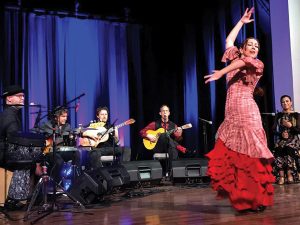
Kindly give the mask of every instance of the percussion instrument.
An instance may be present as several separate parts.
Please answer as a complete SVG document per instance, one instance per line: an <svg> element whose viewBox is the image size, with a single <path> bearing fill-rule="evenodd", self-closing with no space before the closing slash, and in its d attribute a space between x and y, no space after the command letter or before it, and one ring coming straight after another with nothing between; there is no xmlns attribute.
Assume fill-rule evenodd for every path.
<svg viewBox="0 0 300 225"><path fill-rule="evenodd" d="M33 161L37 161L43 159L42 151L42 147L45 146L45 137L39 134L31 133L17 132L19 133L13 133L9 135L7 139L6 164L8 168L15 169L24 169L33 164Z"/></svg>
<svg viewBox="0 0 300 225"><path fill-rule="evenodd" d="M46 142L45 141L45 137L42 135L33 133L15 132L17 133L13 133L8 136L7 141L9 144L13 144L21 146L32 147L44 147Z"/></svg>

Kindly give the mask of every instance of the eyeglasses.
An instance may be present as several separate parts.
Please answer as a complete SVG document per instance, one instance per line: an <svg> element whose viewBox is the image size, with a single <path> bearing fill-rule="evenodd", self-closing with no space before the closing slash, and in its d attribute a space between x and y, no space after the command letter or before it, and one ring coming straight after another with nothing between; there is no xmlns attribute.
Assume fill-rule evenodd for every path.
<svg viewBox="0 0 300 225"><path fill-rule="evenodd" d="M14 94L16 95L12 95L17 97L20 98L25 98L25 95L23 94Z"/></svg>

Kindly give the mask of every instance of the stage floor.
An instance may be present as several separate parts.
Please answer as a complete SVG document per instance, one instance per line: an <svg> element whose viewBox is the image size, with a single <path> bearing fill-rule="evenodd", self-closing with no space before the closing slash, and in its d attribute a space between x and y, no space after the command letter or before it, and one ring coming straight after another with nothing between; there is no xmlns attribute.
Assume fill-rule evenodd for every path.
<svg viewBox="0 0 300 225"><path fill-rule="evenodd" d="M71 204L66 205L71 208L63 212L54 212L37 222L36 224L53 224L58 225L69 224L74 224L78 225L85 224L102 224L106 225L119 224L123 225L144 224L152 225L163 224L196 224L215 225L219 224L226 225L271 225L278 224L282 225L289 224L300 224L299 220L300 210L300 184L282 185L284 186L275 185L275 206L266 209L263 213L238 213L232 208L227 200L215 200L215 194L209 186L204 184L198 185L173 185L165 183L165 185L148 188L130 190L124 191L105 197L105 201L100 204L91 205L94 207L82 211ZM9 221L0 214L0 224L30 224L37 216L35 211L29 216L30 220L23 223L24 211L18 212L10 212L10 216L20 221ZM61 197L57 201L59 207L71 202L68 197Z"/></svg>

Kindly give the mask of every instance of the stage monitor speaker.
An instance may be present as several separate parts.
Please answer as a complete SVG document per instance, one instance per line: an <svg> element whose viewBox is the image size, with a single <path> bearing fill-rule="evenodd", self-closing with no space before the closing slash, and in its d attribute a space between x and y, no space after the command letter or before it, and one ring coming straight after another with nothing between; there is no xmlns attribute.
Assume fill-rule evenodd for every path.
<svg viewBox="0 0 300 225"><path fill-rule="evenodd" d="M85 205L90 204L96 201L99 196L103 196L107 191L107 187L106 182L102 176L100 174L96 175L95 173L89 174L85 172L76 178L74 182L71 186L69 191L71 195L75 197L79 202Z"/></svg>
<svg viewBox="0 0 300 225"><path fill-rule="evenodd" d="M189 181L196 182L203 182L203 178L207 177L206 173L207 171L207 167L208 163L207 159L201 158L195 158L191 159L187 159L173 160L172 163L172 174L173 182L180 182L184 181L185 182Z"/></svg>
<svg viewBox="0 0 300 225"><path fill-rule="evenodd" d="M96 201L100 197L111 192L115 187L119 187L123 185L126 185L130 183L130 176L124 166L120 165L111 165L113 166L103 167L97 168L97 169L85 172L83 174L76 178L74 184L72 184L69 191L71 195L72 195L79 201L83 204L90 204Z"/></svg>
<svg viewBox="0 0 300 225"><path fill-rule="evenodd" d="M130 176L130 181L131 183L144 182L160 182L162 178L162 168L160 162L155 160L146 160L142 161L136 161L122 162L122 164L127 170Z"/></svg>
<svg viewBox="0 0 300 225"><path fill-rule="evenodd" d="M95 172L97 174L101 174L101 175L104 179L106 182L105 186L107 187L107 192L111 192L115 187L120 187L124 185L126 185L130 183L130 176L126 169L123 165L112 165L110 166L98 168Z"/></svg>

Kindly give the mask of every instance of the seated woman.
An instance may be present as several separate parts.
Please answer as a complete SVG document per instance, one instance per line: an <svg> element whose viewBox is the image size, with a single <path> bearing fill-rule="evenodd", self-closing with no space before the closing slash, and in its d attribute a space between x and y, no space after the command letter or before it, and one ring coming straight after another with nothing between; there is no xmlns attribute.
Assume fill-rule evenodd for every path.
<svg viewBox="0 0 300 225"><path fill-rule="evenodd" d="M275 171L278 178L278 184L282 185L286 182L284 177L287 177L287 183L293 183L295 179L300 180L300 167L299 160L300 140L298 135L300 134L300 122L299 113L293 111L291 97L287 95L283 95L280 99L281 104L282 108L282 112L277 113L275 119L275 124L273 125L273 129L278 136L279 136L275 144L274 154L275 158Z"/></svg>

